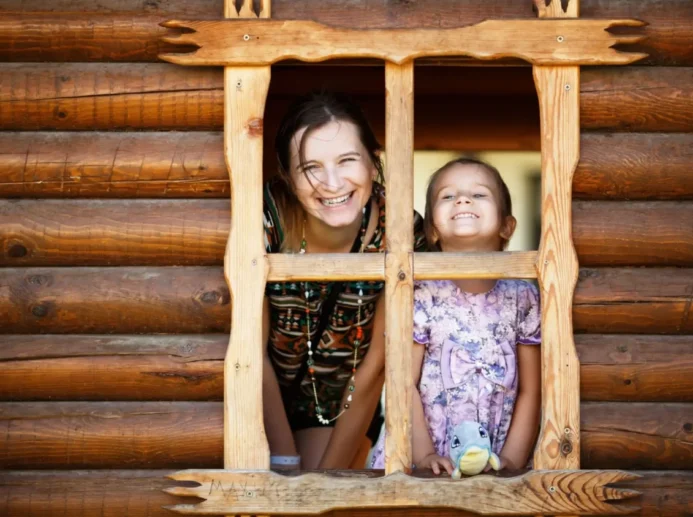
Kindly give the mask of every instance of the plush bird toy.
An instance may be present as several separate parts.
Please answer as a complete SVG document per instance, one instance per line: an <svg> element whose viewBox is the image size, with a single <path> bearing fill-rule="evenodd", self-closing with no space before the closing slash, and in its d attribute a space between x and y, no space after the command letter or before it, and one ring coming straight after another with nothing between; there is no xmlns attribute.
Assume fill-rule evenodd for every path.
<svg viewBox="0 0 693 517"><path fill-rule="evenodd" d="M500 470L500 458L492 452L489 434L483 426L477 422L469 421L463 421L454 428L450 443L450 456L455 469L452 476L455 479L460 479L462 475L475 475L481 473L489 463L494 470Z"/></svg>

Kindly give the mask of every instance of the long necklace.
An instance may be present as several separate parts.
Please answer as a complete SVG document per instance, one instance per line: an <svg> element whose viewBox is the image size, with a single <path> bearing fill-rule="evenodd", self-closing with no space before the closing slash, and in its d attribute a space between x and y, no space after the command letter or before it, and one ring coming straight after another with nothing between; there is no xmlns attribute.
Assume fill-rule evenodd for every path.
<svg viewBox="0 0 693 517"><path fill-rule="evenodd" d="M348 387L349 393L341 411L334 417L330 419L324 416L325 412L320 405L317 392L313 355L313 345L311 337L310 312L309 297L312 295L307 282L303 282L305 302L306 329L308 353L307 364L312 386L312 391L314 396L316 411L316 415L319 422L324 425L328 425L337 419L349 409L353 398L353 393L356 389L355 380L356 367L358 356L358 350L363 338L363 330L360 324L363 292L363 290L359 288L357 303L357 315L355 320L356 330L356 335L354 341L354 354L352 371ZM366 218L366 208L364 207L362 213L362 222L360 232L360 238L361 242L359 252L362 253L365 247L365 236L367 223ZM306 253L307 242L305 236L305 222L304 220L302 235L301 247L299 253L302 254ZM316 337L320 339L321 335Z"/></svg>

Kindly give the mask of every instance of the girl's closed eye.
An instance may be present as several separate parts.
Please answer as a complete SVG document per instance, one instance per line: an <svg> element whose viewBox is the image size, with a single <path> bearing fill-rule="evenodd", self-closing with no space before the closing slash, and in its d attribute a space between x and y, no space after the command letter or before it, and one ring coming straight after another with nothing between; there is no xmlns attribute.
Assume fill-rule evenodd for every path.
<svg viewBox="0 0 693 517"><path fill-rule="evenodd" d="M487 195L483 193L476 193L472 196L475 198L480 199L487 197Z"/></svg>

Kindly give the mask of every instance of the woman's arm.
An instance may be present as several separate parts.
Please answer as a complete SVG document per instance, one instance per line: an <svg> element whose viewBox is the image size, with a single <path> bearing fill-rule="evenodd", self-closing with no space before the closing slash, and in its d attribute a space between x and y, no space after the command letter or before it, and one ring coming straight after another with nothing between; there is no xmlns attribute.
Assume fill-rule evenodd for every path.
<svg viewBox="0 0 693 517"><path fill-rule="evenodd" d="M269 300L265 297L263 305L263 413L266 433L272 455L291 456L296 456L297 452L285 409L283 403L277 378L268 353L268 344L270 321Z"/></svg>
<svg viewBox="0 0 693 517"><path fill-rule="evenodd" d="M500 455L502 466L512 470L525 468L535 445L539 429L541 402L541 352L539 346L517 344L519 369L518 394L507 438Z"/></svg>
<svg viewBox="0 0 693 517"><path fill-rule="evenodd" d="M355 384L356 388L354 392L345 391L342 401L342 406L350 393L353 395L350 407L337 421L325 451L319 465L320 469L347 469L354 458L361 440L366 434L381 394L384 381L385 352L384 339L384 293L378 300L375 313L372 339L368 352L358 368L355 377Z"/></svg>

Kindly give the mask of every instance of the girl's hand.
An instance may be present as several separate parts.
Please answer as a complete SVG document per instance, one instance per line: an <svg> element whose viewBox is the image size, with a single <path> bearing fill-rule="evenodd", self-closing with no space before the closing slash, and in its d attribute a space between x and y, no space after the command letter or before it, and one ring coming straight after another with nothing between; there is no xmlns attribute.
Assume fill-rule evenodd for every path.
<svg viewBox="0 0 693 517"><path fill-rule="evenodd" d="M441 472L441 468L445 470L450 475L452 475L454 469L450 458L442 457L436 454L430 454L426 456L420 461L416 463L417 468L428 468L432 470L435 475L439 475Z"/></svg>
<svg viewBox="0 0 693 517"><path fill-rule="evenodd" d="M497 470L500 471L506 468L508 464L507 460L504 457L500 456L498 457L499 465L499 466ZM490 462L491 461L489 461L484 469L484 473L494 470Z"/></svg>

